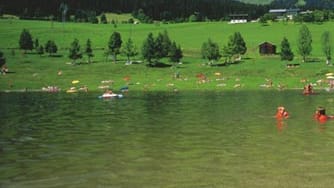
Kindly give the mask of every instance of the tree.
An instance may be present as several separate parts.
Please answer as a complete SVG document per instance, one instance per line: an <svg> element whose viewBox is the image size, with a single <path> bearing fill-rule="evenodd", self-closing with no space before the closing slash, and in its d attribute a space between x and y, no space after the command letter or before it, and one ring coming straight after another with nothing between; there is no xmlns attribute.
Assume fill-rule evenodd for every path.
<svg viewBox="0 0 334 188"><path fill-rule="evenodd" d="M322 47L323 52L326 57L326 64L329 65L330 63L332 51L332 42L331 35L329 31L325 31L322 35L321 37Z"/></svg>
<svg viewBox="0 0 334 188"><path fill-rule="evenodd" d="M142 47L142 52L143 58L147 60L150 66L151 64L152 66L152 59L156 58L155 57L155 43L154 38L152 33L150 32L147 37Z"/></svg>
<svg viewBox="0 0 334 188"><path fill-rule="evenodd" d="M66 15L68 11L68 5L65 3L61 3L59 9L60 12L62 17L62 22L65 23L66 21Z"/></svg>
<svg viewBox="0 0 334 188"><path fill-rule="evenodd" d="M2 51L0 51L0 68L1 68L1 66L3 66L6 63L6 59L4 58L4 55ZM1 70L0 70L1 71ZM1 72L0 73L1 73Z"/></svg>
<svg viewBox="0 0 334 188"><path fill-rule="evenodd" d="M268 22L264 16L261 16L259 19L259 24L260 22L262 26L267 26L268 24Z"/></svg>
<svg viewBox="0 0 334 188"><path fill-rule="evenodd" d="M130 63L131 62L130 58L137 55L138 53L136 47L133 42L131 38L129 38L126 43L123 49L122 48L122 53L127 56L127 63Z"/></svg>
<svg viewBox="0 0 334 188"><path fill-rule="evenodd" d="M314 20L315 22L320 23L324 22L325 16L323 11L319 10L315 10L314 12L313 10L313 14Z"/></svg>
<svg viewBox="0 0 334 188"><path fill-rule="evenodd" d="M91 63L91 57L93 57L94 56L92 47L91 46L91 41L89 38L86 43L85 53L88 57L88 63Z"/></svg>
<svg viewBox="0 0 334 188"><path fill-rule="evenodd" d="M208 59L211 63L214 60L218 60L221 56L219 51L219 47L217 43L212 42L211 39L208 39L208 41L203 43L202 45L201 52L203 58L206 59Z"/></svg>
<svg viewBox="0 0 334 188"><path fill-rule="evenodd" d="M105 14L102 14L100 18L100 23L105 24L107 24L107 19Z"/></svg>
<svg viewBox="0 0 334 188"><path fill-rule="evenodd" d="M113 32L113 33L110 37L108 44L109 53L112 54L114 62L115 63L116 63L117 57L117 56L120 52L120 50L122 43L121 36L119 32Z"/></svg>
<svg viewBox="0 0 334 188"><path fill-rule="evenodd" d="M180 46L181 45L177 46L174 40L172 44L171 43L170 52L170 59L171 61L176 63L179 62L180 62L181 58L182 60L183 54Z"/></svg>
<svg viewBox="0 0 334 188"><path fill-rule="evenodd" d="M163 57L167 57L169 53L171 45L172 45L172 43L168 35L168 34L167 30L163 30L165 31L162 34L162 51L161 53Z"/></svg>
<svg viewBox="0 0 334 188"><path fill-rule="evenodd" d="M230 63L231 61L231 59L233 56L234 55L233 50L230 46L227 45L223 47L223 57L225 57L225 63L228 62Z"/></svg>
<svg viewBox="0 0 334 188"><path fill-rule="evenodd" d="M41 45L36 49L38 54L41 56L44 54L44 49L43 45Z"/></svg>
<svg viewBox="0 0 334 188"><path fill-rule="evenodd" d="M158 59L165 57L165 54L163 54L164 50L163 42L164 38L163 40L163 36L160 32L155 40L154 44L155 56Z"/></svg>
<svg viewBox="0 0 334 188"><path fill-rule="evenodd" d="M23 49L25 52L25 54L27 50L32 50L33 48L33 42L32 37L30 33L27 29L23 29L23 31L21 33L19 43L20 49Z"/></svg>
<svg viewBox="0 0 334 188"><path fill-rule="evenodd" d="M71 44L71 46L69 50L69 58L73 60L72 64L75 64L76 60L82 58L82 53L80 51L80 47L78 39L74 39L74 40Z"/></svg>
<svg viewBox="0 0 334 188"><path fill-rule="evenodd" d="M239 32L235 32L232 38L231 37L231 41L233 46L233 52L238 55L244 55L247 51L246 43L245 42L243 38Z"/></svg>
<svg viewBox="0 0 334 188"><path fill-rule="evenodd" d="M299 31L298 42L297 41L298 46L298 50L299 54L303 57L303 62L307 61L306 60L306 57L311 54L312 48L312 37L310 32L307 26L305 25L303 25L300 29Z"/></svg>
<svg viewBox="0 0 334 188"><path fill-rule="evenodd" d="M239 32L235 32L232 36L229 37L229 40L227 46L225 46L223 52L224 50L224 56L228 58L229 60L229 62L234 55L238 55L239 57L247 52L247 49L246 44L243 38Z"/></svg>
<svg viewBox="0 0 334 188"><path fill-rule="evenodd" d="M291 50L290 45L287 38L285 37L284 37L281 43L281 54L280 52L281 60L283 60L292 61L294 57L294 55L292 51Z"/></svg>
<svg viewBox="0 0 334 188"><path fill-rule="evenodd" d="M39 42L38 38L36 38L34 44L34 49L37 50L39 46Z"/></svg>
<svg viewBox="0 0 334 188"><path fill-rule="evenodd" d="M57 53L58 48L57 47L57 46L54 41L50 40L48 40L45 46L45 52L49 53L49 56L52 56L52 54Z"/></svg>

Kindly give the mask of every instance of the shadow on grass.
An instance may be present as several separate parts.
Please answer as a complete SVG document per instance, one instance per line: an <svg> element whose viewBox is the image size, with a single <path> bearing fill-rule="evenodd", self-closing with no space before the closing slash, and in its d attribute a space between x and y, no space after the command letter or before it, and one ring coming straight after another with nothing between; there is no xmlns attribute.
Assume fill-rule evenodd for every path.
<svg viewBox="0 0 334 188"><path fill-rule="evenodd" d="M209 66L214 67L223 67L229 65L226 63L214 63L216 64L212 64Z"/></svg>
<svg viewBox="0 0 334 188"><path fill-rule="evenodd" d="M159 62L152 64L147 64L146 66L153 68L165 68L173 66L172 65Z"/></svg>
<svg viewBox="0 0 334 188"><path fill-rule="evenodd" d="M316 63L321 62L321 59L319 58L307 58L305 62L306 63Z"/></svg>
<svg viewBox="0 0 334 188"><path fill-rule="evenodd" d="M48 57L56 58L63 57L63 55L59 54L50 54L52 55L48 55Z"/></svg>

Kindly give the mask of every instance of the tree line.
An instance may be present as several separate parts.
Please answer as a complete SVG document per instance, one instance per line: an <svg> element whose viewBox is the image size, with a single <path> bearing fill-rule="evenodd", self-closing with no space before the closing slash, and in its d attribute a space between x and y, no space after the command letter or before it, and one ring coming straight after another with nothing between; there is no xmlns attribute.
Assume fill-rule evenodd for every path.
<svg viewBox="0 0 334 188"><path fill-rule="evenodd" d="M31 1L27 0L4 0L0 2L0 12L5 13L18 15L23 18L46 17L52 16L60 22L66 12L67 21L71 15L75 15L79 17L83 14L95 15L99 15L104 12L127 13L132 13L136 15L140 9L148 17L153 20L183 20L188 19L190 15L195 15L199 21L207 19L214 20L220 20L229 16L230 14L243 13L249 14L249 19L254 19L267 12L268 7L264 5L258 5L246 4L238 1L224 0L144 0L115 0L111 1L99 0L82 0L78 1L72 0L56 0L52 1L38 0ZM64 5L66 5L66 11L64 11Z"/></svg>
<svg viewBox="0 0 334 188"><path fill-rule="evenodd" d="M310 31L306 25L302 25L299 31L297 41L297 50L299 55L302 56L302 62L306 62L307 61L307 57L311 55L312 49L312 41L313 43L312 35ZM321 36L321 44L323 53L326 59L326 64L329 65L332 57L333 46L332 41L333 43L332 37L330 31L324 31ZM290 44L287 38L285 36L281 42L281 50L280 54L281 60L286 61L292 61L294 58L294 54L291 49Z"/></svg>
<svg viewBox="0 0 334 188"><path fill-rule="evenodd" d="M168 57L171 62L178 63L183 57L183 53L180 45L170 39L167 30L161 33L159 33L155 38L152 32L148 34L141 47L141 56L147 61L147 65L152 67L161 66L160 59ZM223 56L224 60L224 63L232 63L236 60L241 60L241 56L247 52L247 46L245 41L240 32L236 32L230 36L226 45L225 44L221 50L218 44L210 39L202 43L201 50L202 58L208 60L211 65L215 61L219 61ZM131 38L128 38L124 45L120 32L113 32L109 39L107 46L104 53L107 62L110 56L116 64L117 60L117 55L121 54L127 57L127 63L131 63L131 58L139 54L138 50ZM43 55L45 52L52 56L57 53L58 48L55 42L56 41L48 40L43 47L40 43L37 37L34 41L28 29L23 29L20 36L19 43L20 49L25 51L35 49L38 54ZM298 52L302 57L302 61L306 62L308 57L312 51L312 35L307 26L306 25L302 25L299 31L297 42ZM68 57L73 60L73 64L75 64L77 59L81 59L83 55L87 55L89 64L94 56L91 39L87 39L84 50L81 50L78 38L74 39L69 48L69 53ZM325 31L321 36L321 44L324 56L326 57L326 64L330 64L333 49L332 42L332 37L330 31ZM292 61L294 58L294 54L291 49L288 39L284 37L281 42L281 50L279 54L282 61Z"/></svg>
<svg viewBox="0 0 334 188"><path fill-rule="evenodd" d="M153 67L161 65L159 61L162 58L169 58L170 61L176 63L180 61L183 57L183 53L180 45L170 39L168 34L166 30L162 33L159 33L157 37L154 37L152 33L150 32L144 42L141 49L141 53L144 59L147 60L147 65ZM104 56L106 57L106 62L111 57L116 64L117 60L117 55L121 54L127 57L127 63L132 63L131 58L138 55L138 50L130 37L124 44L120 33L115 31L111 35L108 41L107 46L104 52ZM19 47L25 52L35 50L36 53L42 56L44 53L48 53L50 57L51 56L55 56L57 54L58 48L55 41L49 39L43 46L37 38L33 39L32 35L30 33L28 29L23 29L20 35L19 40ZM68 57L72 60L72 64L77 64L77 60L82 58L86 54L88 58L88 63L91 63L91 59L94 55L91 39L87 39L84 50L82 50L78 39L74 39L69 48L68 49Z"/></svg>
<svg viewBox="0 0 334 188"><path fill-rule="evenodd" d="M325 9L329 10L334 8L334 2L330 0L274 0L270 5L271 8L301 8L307 10L313 10L318 9L322 10Z"/></svg>

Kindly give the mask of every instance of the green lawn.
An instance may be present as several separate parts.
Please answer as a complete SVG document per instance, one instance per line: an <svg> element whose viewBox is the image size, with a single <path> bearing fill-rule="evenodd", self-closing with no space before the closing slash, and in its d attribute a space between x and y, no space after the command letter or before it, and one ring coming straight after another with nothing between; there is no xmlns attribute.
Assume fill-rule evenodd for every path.
<svg viewBox="0 0 334 188"><path fill-rule="evenodd" d="M196 90L200 89L217 90L232 89L239 84L245 89L260 89L259 85L264 84L266 79L272 79L276 87L279 83L291 88L300 88L304 85L299 81L306 79L313 82L324 78L324 73L333 71L333 67L325 65L320 42L320 37L323 32L334 27L334 22L308 25L313 37L313 49L311 57L317 59L317 62L303 63L299 67L288 69L285 62L281 62L278 56L259 56L258 51L258 45L265 40L276 44L278 48L283 37L287 37L296 56L292 63L300 63L301 58L297 53L297 41L298 31L301 25L292 23L272 23L267 26L262 26L258 23L252 23L236 25L232 25L222 22L185 23L179 24L117 24L117 28L110 24L104 25L100 24L96 25L85 23L60 23L56 22L9 20L0 20L0 48L5 54L10 71L16 72L14 73L0 76L0 90L14 89L13 90L26 88L31 89L39 89L44 86L55 85L65 90L72 86L71 80L80 80L80 85L87 85L90 90L98 90L102 80L115 80L112 87L116 89L126 84L130 84L130 90ZM176 68L147 68L144 63L133 65L124 65L126 57L118 56L119 62L115 64L106 60L101 49L106 47L110 36L114 30L120 32L124 42L131 36L140 52L142 44L150 31L155 34L168 30L170 38L180 44L184 54L183 63ZM202 44L210 38L219 44L220 48L227 43L228 37L237 31L241 33L247 43L248 51L241 63L229 66L213 67L205 65L206 60L201 59L200 49ZM39 39L40 44L44 44L48 40L54 40L59 48L59 53L63 57L49 57L45 55L41 57L35 54L25 54L17 49L19 36L23 28L28 29L33 37ZM91 39L95 55L93 64L70 65L67 50L74 38L78 38L83 49L87 38ZM199 72L205 74L208 78L208 82L199 84L196 76ZM180 72L181 78L177 79L172 78L175 72ZM131 79L129 83L122 79L129 75ZM143 61L140 54L135 60ZM59 70L64 73L60 76L56 75ZM87 59L85 56L81 61L85 63ZM222 73L220 77L214 74L218 72ZM8 48L16 48L14 51ZM165 58L163 61L168 62Z"/></svg>

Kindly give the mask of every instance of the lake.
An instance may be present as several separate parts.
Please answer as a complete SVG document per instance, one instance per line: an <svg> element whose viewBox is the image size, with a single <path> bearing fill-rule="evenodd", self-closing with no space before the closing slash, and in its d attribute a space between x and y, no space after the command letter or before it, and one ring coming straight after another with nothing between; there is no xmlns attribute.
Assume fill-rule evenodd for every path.
<svg viewBox="0 0 334 188"><path fill-rule="evenodd" d="M303 96L300 91L275 91L263 90L257 91L190 92L170 93L166 92L138 93L130 93L120 99L102 100L98 98L99 93L59 94L41 93L0 93L0 187L21 187L36 188L59 187L76 187L162 188L230 187L331 187L334 182L334 121L329 121L324 124L317 123L312 117L317 105L325 106L328 114L334 114L334 94L322 91L317 95ZM276 107L284 104L291 117L283 121L278 121L274 118Z"/></svg>

